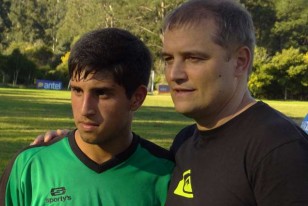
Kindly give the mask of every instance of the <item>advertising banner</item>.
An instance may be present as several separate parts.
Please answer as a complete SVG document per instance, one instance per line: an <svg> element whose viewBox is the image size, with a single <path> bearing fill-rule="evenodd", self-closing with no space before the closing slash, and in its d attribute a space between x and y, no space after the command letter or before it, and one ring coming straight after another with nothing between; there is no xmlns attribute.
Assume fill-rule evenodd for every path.
<svg viewBox="0 0 308 206"><path fill-rule="evenodd" d="M38 89L56 90L61 90L62 88L62 83L61 81L57 81L43 80L37 79L36 81L36 85Z"/></svg>

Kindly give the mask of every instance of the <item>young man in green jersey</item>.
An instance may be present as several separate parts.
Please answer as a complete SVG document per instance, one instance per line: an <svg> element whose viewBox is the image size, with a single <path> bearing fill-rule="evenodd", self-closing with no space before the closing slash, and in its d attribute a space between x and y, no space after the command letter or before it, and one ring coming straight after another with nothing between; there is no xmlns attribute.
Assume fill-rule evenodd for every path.
<svg viewBox="0 0 308 206"><path fill-rule="evenodd" d="M62 138L57 138L48 143L29 147L20 152L7 168L1 179L0 192L0 205L11 206L71 205L112 206L163 206L165 203L168 183L174 165L168 151L156 145L141 138L131 130L132 121L134 112L142 105L147 93L147 88L152 62L150 53L146 46L136 37L127 31L115 28L95 30L86 34L73 46L69 59L69 70L71 93L71 101L74 120L77 129Z"/></svg>

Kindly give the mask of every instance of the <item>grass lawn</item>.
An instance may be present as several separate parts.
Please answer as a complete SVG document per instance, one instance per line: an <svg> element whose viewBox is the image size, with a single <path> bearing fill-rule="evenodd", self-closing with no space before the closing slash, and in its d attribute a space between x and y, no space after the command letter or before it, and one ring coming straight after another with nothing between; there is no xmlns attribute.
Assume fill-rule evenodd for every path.
<svg viewBox="0 0 308 206"><path fill-rule="evenodd" d="M70 104L70 93L67 91L58 91L27 89L18 89L0 88L0 176L4 168L8 161L17 151L26 146L38 135L50 129L65 128L74 128ZM133 125L133 131L145 138L149 139L164 147L169 147L175 134L186 125L191 124L192 120L188 119L174 111L172 102L169 95L148 95L144 104L140 110L136 113ZM290 117L299 124L302 120L308 111L308 102L290 101L264 101Z"/></svg>

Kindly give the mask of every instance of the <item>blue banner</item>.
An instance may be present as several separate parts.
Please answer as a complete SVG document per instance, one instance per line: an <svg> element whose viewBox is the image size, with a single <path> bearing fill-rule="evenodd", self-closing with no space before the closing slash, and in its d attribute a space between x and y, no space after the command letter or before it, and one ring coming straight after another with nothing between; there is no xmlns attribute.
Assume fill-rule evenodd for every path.
<svg viewBox="0 0 308 206"><path fill-rule="evenodd" d="M170 91L170 87L167 85L158 85L158 92L161 93L169 93Z"/></svg>
<svg viewBox="0 0 308 206"><path fill-rule="evenodd" d="M37 79L36 82L37 88L40 89L56 90L61 90L62 88L62 83L61 81L57 81L43 80Z"/></svg>

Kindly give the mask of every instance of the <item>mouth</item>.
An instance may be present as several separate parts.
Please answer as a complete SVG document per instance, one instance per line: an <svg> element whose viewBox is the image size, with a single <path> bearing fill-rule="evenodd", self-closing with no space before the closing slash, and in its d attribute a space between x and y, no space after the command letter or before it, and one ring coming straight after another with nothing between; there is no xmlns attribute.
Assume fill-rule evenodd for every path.
<svg viewBox="0 0 308 206"><path fill-rule="evenodd" d="M179 95L184 94L182 95L186 94L189 94L195 91L195 89L187 88L174 88L172 89L173 93L177 94L175 95Z"/></svg>
<svg viewBox="0 0 308 206"><path fill-rule="evenodd" d="M79 122L79 124L84 131L91 131L95 129L100 125L94 122Z"/></svg>

